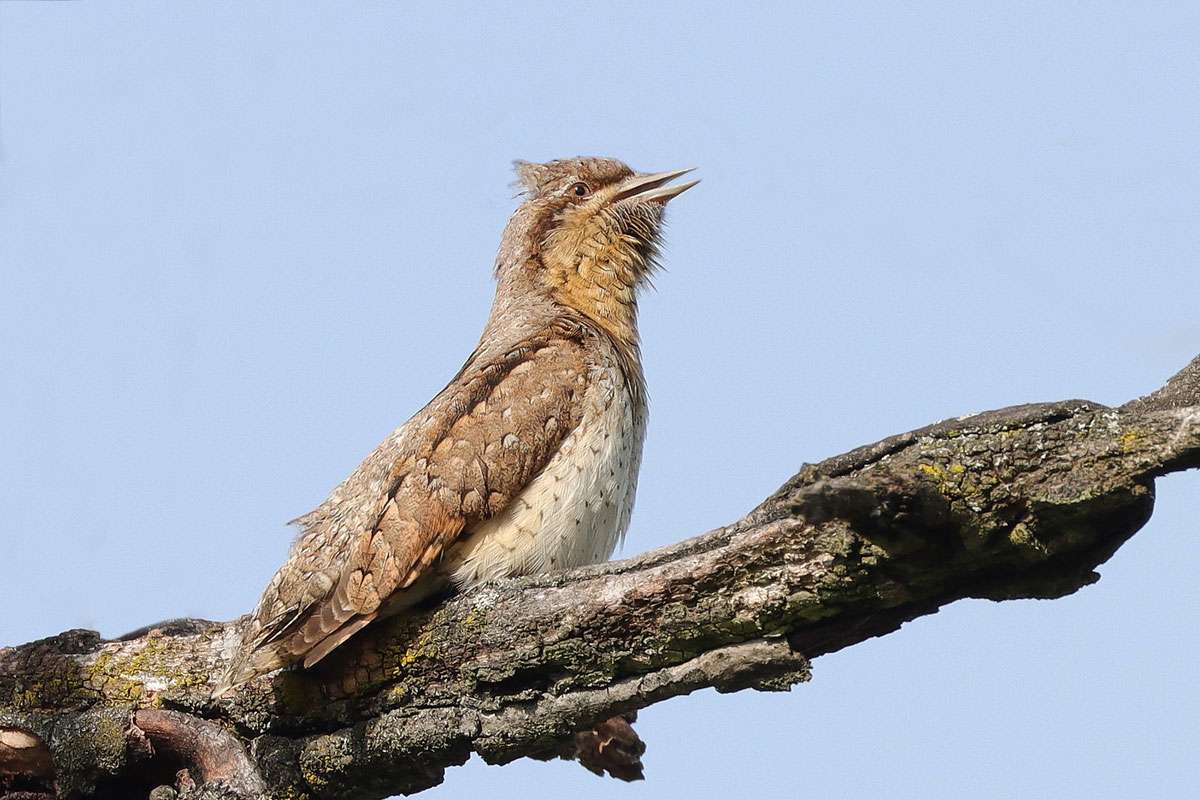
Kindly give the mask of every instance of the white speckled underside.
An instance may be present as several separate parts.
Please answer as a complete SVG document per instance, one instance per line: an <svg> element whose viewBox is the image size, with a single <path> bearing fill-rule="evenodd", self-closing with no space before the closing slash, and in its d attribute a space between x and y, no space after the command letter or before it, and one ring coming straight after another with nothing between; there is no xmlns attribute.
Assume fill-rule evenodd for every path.
<svg viewBox="0 0 1200 800"><path fill-rule="evenodd" d="M564 439L557 454L502 513L482 523L450 549L438 571L447 575L462 590L497 578L554 571L603 561L609 558L627 530L633 506L645 427L617 369L606 369L589 384L584 415L575 430Z"/></svg>

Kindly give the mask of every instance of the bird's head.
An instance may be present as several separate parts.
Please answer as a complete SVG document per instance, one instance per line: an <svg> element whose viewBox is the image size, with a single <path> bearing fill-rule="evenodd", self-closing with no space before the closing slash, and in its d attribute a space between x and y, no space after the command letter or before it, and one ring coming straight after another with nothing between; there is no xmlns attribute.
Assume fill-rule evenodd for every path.
<svg viewBox="0 0 1200 800"><path fill-rule="evenodd" d="M592 319L621 341L636 345L636 292L655 268L664 208L667 202L699 182L670 183L690 170L638 173L616 159L583 157L542 163L514 162L524 200L506 229L497 264L500 280L526 285Z"/></svg>

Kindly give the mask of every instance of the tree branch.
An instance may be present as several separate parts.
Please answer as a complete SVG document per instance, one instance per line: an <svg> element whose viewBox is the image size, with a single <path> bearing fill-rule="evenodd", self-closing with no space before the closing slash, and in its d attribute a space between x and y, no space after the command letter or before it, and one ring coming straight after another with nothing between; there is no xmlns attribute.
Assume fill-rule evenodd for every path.
<svg viewBox="0 0 1200 800"><path fill-rule="evenodd" d="M254 682L217 702L209 694L236 641L238 622L172 621L111 642L90 631L74 631L0 652L0 791L86 793L123 792L120 796L257 797L373 798L430 788L474 751L493 764L524 757L578 756L590 768L636 778L641 745L621 715L700 688L782 690L809 677L809 659L891 631L958 598L1059 598L1097 580L1094 570L1147 521L1152 511L1154 477L1200 466L1200 356L1159 390L1116 409L1081 400L1021 406L943 422L807 466L741 521L635 558L560 574L500 582L451 599L440 606L374 626L308 673L284 672Z"/></svg>

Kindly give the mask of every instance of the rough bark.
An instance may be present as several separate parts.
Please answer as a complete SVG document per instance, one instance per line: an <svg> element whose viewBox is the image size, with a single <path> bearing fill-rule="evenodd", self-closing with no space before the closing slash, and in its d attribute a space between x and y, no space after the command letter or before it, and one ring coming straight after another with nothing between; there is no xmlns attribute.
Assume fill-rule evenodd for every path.
<svg viewBox="0 0 1200 800"><path fill-rule="evenodd" d="M809 677L809 659L882 634L959 598L1054 598L1096 581L1095 569L1149 519L1156 476L1200 466L1200 356L1160 390L1116 409L1081 400L1015 407L941 422L803 468L748 516L730 525L626 561L490 585L368 631L309 673L277 672L215 702L209 693L236 640L238 622L172 621L110 642L81 629L0 652L0 789L12 797L66 795L184 797L373 798L428 789L474 751L493 764L524 757L578 756L588 767L636 777L641 744L619 717L662 700L704 688L783 690Z"/></svg>

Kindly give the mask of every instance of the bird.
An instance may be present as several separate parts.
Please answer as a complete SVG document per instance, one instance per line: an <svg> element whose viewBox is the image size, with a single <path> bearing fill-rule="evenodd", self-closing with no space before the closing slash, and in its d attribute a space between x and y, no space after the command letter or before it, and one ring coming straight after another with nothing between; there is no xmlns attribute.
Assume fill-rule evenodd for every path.
<svg viewBox="0 0 1200 800"><path fill-rule="evenodd" d="M700 182L672 183L692 169L643 173L613 158L575 157L541 163L514 161L521 201L504 229L494 268L497 291L479 343L450 382L423 408L393 432L315 509L293 521L300 531L285 562L273 575L248 621L214 697L282 667L310 668L368 625L448 591L462 591L501 578L562 570L607 560L625 536L633 509L647 419L647 397L638 330L638 295L658 266L664 210L668 202Z"/></svg>

